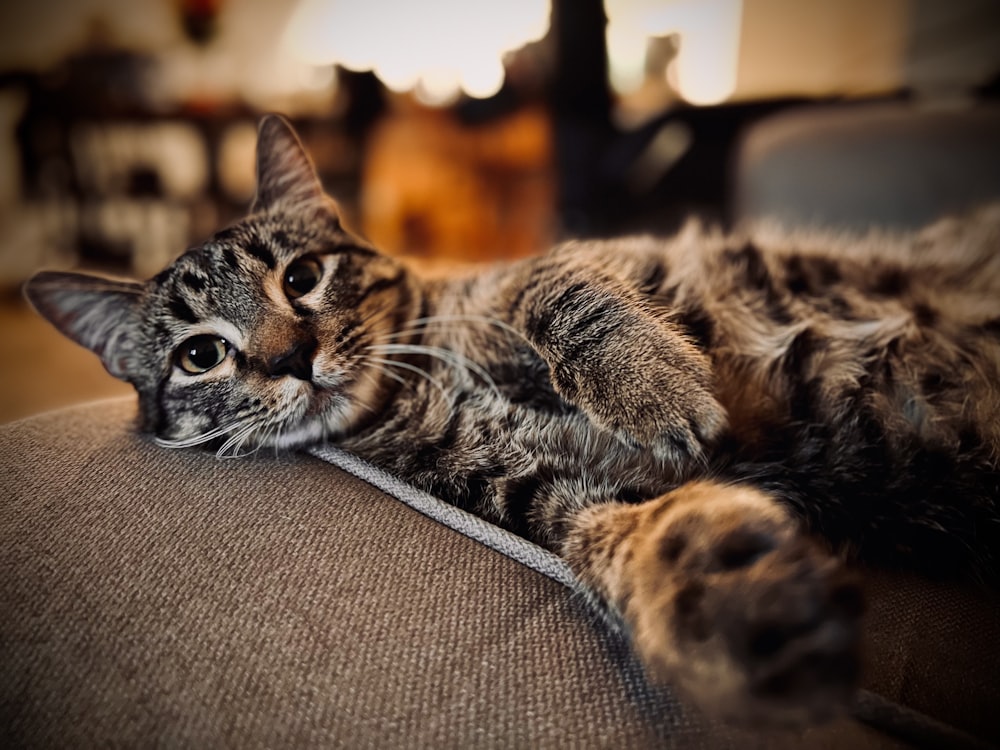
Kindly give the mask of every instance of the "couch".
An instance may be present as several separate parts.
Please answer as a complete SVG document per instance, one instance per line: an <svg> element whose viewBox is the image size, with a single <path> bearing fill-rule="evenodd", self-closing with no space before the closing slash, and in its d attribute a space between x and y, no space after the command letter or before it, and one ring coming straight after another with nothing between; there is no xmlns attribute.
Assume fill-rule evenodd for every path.
<svg viewBox="0 0 1000 750"><path fill-rule="evenodd" d="M624 641L597 621L563 578L561 565L536 547L495 530L342 454L259 454L249 459L223 460L199 451L166 451L133 430L134 400L123 398L56 411L0 427L0 743L5 747L693 747L816 747L820 748L975 747L1000 743L1000 602L991 592L873 572L865 575L869 593L864 688L850 714L819 728L784 730L722 726L696 711L667 685L649 685Z"/></svg>

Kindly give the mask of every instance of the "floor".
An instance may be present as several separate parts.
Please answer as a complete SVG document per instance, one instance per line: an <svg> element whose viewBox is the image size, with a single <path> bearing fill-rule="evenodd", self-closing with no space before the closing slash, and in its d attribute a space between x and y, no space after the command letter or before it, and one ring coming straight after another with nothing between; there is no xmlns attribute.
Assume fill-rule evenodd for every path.
<svg viewBox="0 0 1000 750"><path fill-rule="evenodd" d="M6 291L0 294L0 424L45 411L87 401L133 393L131 386L112 378L103 368L96 356L66 339L25 304L16 292Z"/></svg>

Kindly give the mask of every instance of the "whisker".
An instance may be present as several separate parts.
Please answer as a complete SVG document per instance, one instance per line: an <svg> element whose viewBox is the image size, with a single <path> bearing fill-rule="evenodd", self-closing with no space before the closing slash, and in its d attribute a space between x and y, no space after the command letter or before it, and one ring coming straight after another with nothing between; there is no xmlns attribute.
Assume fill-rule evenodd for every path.
<svg viewBox="0 0 1000 750"><path fill-rule="evenodd" d="M214 439L222 437L244 426L246 417L238 421L225 426L214 428L202 434L187 438L179 439L169 439L154 437L154 442L161 447L173 449L192 447L208 442Z"/></svg>
<svg viewBox="0 0 1000 750"><path fill-rule="evenodd" d="M260 428L257 424L251 423L238 432L227 440L217 452L217 457L221 459L228 458L239 458L245 455L251 455L239 453L248 438ZM232 454L229 456L225 455L232 449Z"/></svg>
<svg viewBox="0 0 1000 750"><path fill-rule="evenodd" d="M395 315L396 310L393 308L386 308L377 310L369 316L361 319L360 323L364 328L369 336L373 336L376 332L378 327L391 317ZM379 334L379 337L386 335L392 334ZM394 324L389 327L395 328ZM405 335L412 335L411 332Z"/></svg>
<svg viewBox="0 0 1000 750"><path fill-rule="evenodd" d="M523 340L527 340L522 333L510 325L496 318L472 314L454 314L450 315L442 315L428 316L408 321L407 328L414 328L421 327L425 329L437 323L454 322L466 322L481 323L498 329L511 334Z"/></svg>
<svg viewBox="0 0 1000 750"><path fill-rule="evenodd" d="M424 370L416 366L409 363L380 357L367 356L366 360L388 367L396 367L413 373L423 378L436 387L445 402L453 409L454 403L443 385Z"/></svg>
<svg viewBox="0 0 1000 750"><path fill-rule="evenodd" d="M410 383L400 376L390 370L383 370L384 374L389 377L393 379L400 384L407 387L410 386Z"/></svg>
<svg viewBox="0 0 1000 750"><path fill-rule="evenodd" d="M269 428L263 440L259 441L259 449L263 449L265 446L269 445L273 448L276 458L281 455L280 440L284 425L284 422L279 422L274 426Z"/></svg>
<svg viewBox="0 0 1000 750"><path fill-rule="evenodd" d="M478 375L489 388L493 391L495 396L499 398L500 394L495 382L487 370L477 363L461 354L444 348L421 345L393 344L383 344L367 347L371 351L389 354L414 354L430 356L438 359L454 367L460 367Z"/></svg>
<svg viewBox="0 0 1000 750"><path fill-rule="evenodd" d="M380 335L373 340L377 344L388 343L420 333L425 333L435 328L441 331L448 331L448 327L442 324L461 322L481 323L497 329L489 333L505 332L527 343L526 337L510 325L496 318L469 314L431 316L415 319L407 322L399 329Z"/></svg>
<svg viewBox="0 0 1000 750"><path fill-rule="evenodd" d="M373 314L366 318L363 318L361 322L363 325L371 327L379 324L383 322L388 318L396 313L396 309L391 307L379 308Z"/></svg>
<svg viewBox="0 0 1000 750"><path fill-rule="evenodd" d="M377 392L383 386L374 375L366 369L362 369L359 374L372 384ZM380 368L380 372L393 379L397 382L404 386L409 385L405 380L383 366ZM373 414L377 414L377 410L371 405L363 401L359 400L352 402L361 406Z"/></svg>

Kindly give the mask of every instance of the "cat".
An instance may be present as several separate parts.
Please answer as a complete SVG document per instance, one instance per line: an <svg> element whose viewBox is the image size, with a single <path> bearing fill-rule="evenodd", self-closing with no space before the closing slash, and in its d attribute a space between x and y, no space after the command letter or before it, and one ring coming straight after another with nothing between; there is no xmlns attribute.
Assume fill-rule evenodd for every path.
<svg viewBox="0 0 1000 750"><path fill-rule="evenodd" d="M70 338L97 353L110 373L135 385L141 428L167 448L210 447L225 456L332 441L413 484L554 551L567 560L596 608L628 635L652 680L669 679L709 712L733 720L803 723L829 718L848 704L856 682L863 597L841 554L996 582L1000 516L1000 206L938 223L915 235L848 240L805 234L724 234L691 225L675 237L569 241L543 255L446 279L425 279L347 230L289 123L275 114L261 120L257 153L258 188L248 215L143 283L44 271L26 283L26 295L37 310Z"/></svg>

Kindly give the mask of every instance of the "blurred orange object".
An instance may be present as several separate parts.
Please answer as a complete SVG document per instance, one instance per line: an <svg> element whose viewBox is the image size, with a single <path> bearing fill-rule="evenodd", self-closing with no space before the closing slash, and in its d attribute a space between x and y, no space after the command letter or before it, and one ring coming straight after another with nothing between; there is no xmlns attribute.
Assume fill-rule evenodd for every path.
<svg viewBox="0 0 1000 750"><path fill-rule="evenodd" d="M525 108L486 125L464 126L445 110L431 110L414 105L397 110L378 125L368 142L363 166L360 214L364 233L382 249L393 254L433 261L484 261L527 256L543 249L553 240L555 221L550 119L541 108Z"/></svg>

